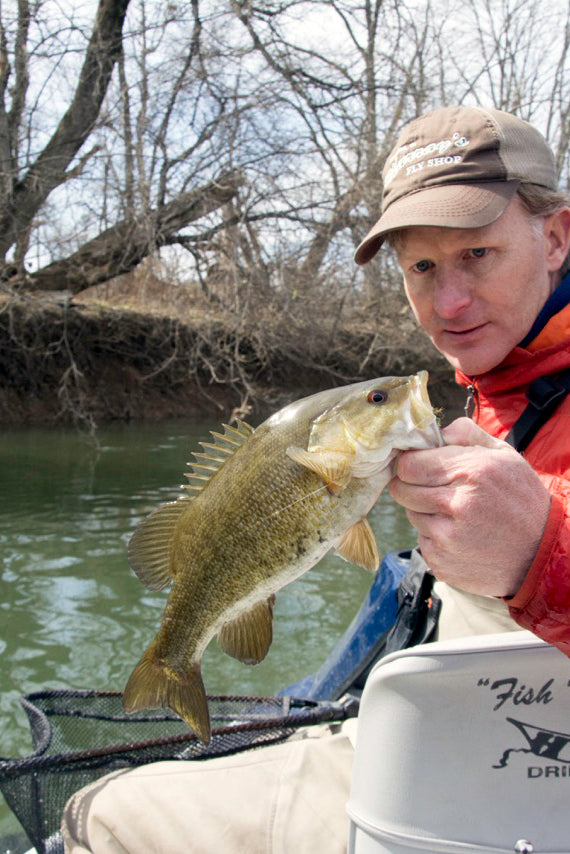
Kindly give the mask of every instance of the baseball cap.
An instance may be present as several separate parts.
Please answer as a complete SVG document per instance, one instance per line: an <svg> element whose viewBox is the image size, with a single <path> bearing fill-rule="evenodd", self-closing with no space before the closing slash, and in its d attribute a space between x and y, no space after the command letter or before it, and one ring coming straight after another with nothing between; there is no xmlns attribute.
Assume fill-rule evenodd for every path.
<svg viewBox="0 0 570 854"><path fill-rule="evenodd" d="M454 106L441 108L413 120L403 130L383 169L382 215L358 247L355 254L356 263L365 264L377 253L388 232L410 226L434 226L454 228L478 228L494 222L504 211L521 183L537 184L556 191L558 186L556 167L553 154L544 137L533 126L510 113L494 109Z"/></svg>

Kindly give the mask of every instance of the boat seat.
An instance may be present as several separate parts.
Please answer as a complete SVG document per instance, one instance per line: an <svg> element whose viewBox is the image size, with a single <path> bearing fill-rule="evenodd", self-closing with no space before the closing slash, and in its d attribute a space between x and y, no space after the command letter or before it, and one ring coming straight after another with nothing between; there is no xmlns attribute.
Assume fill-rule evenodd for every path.
<svg viewBox="0 0 570 854"><path fill-rule="evenodd" d="M360 710L351 793L347 807L350 821L348 854L416 854L420 852L548 852L552 854L570 853L570 659L525 630L428 644L388 655L373 668L364 689Z"/></svg>

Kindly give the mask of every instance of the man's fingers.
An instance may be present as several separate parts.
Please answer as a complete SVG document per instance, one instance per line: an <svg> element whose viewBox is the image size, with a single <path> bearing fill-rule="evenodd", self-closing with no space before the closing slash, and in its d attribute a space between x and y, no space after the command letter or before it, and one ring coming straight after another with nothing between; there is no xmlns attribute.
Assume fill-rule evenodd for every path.
<svg viewBox="0 0 570 854"><path fill-rule="evenodd" d="M417 532L419 536L425 537L431 540L433 536L434 527L437 521L433 515L406 509L406 513L408 520L412 526Z"/></svg>
<svg viewBox="0 0 570 854"><path fill-rule="evenodd" d="M446 488L440 489L436 487L413 485L398 478L393 478L389 485L389 492L392 498L408 511L423 515L440 514L448 515L450 513L449 506L449 493ZM418 527L414 521L409 517L410 521L414 527Z"/></svg>
<svg viewBox="0 0 570 854"><path fill-rule="evenodd" d="M398 478L406 483L427 486L441 486L452 482L454 478L454 468L452 464L454 459L458 454L458 448L446 445L442 447L423 450L412 450L402 452L397 459L395 472Z"/></svg>

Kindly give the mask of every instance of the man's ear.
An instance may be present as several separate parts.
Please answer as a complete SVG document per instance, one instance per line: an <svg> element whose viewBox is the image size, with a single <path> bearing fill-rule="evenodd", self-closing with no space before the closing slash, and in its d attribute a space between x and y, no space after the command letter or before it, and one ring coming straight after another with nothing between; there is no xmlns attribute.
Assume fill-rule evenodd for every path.
<svg viewBox="0 0 570 854"><path fill-rule="evenodd" d="M565 207L545 218L544 229L546 257L549 272L555 272L559 270L564 262L570 248L570 208Z"/></svg>

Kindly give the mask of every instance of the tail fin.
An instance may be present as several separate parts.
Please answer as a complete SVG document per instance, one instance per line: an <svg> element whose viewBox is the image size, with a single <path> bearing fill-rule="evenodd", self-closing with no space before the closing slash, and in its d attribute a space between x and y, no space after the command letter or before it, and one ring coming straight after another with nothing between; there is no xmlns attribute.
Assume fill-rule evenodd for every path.
<svg viewBox="0 0 570 854"><path fill-rule="evenodd" d="M210 722L206 696L199 665L195 664L185 669L174 669L167 661L156 656L153 643L151 644L130 676L123 694L123 705L127 713L138 710L168 707L184 720L204 744L209 744L211 736Z"/></svg>

